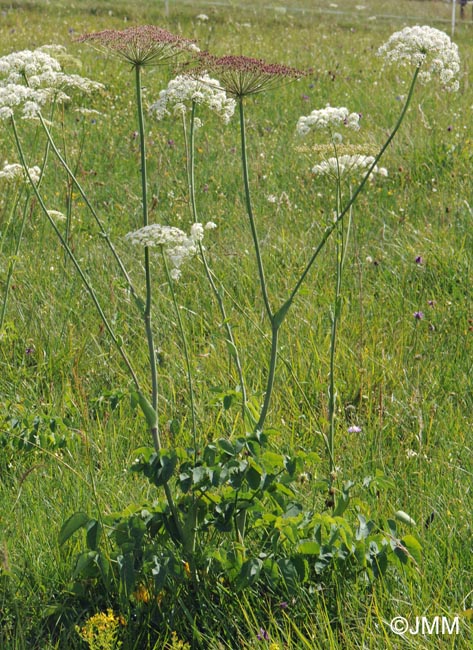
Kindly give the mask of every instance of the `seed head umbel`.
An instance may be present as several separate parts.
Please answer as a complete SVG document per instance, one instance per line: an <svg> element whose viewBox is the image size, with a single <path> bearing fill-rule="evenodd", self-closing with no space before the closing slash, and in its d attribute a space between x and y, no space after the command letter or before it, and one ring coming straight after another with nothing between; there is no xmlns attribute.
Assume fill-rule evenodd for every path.
<svg viewBox="0 0 473 650"><path fill-rule="evenodd" d="M199 48L195 45L194 41L189 40L152 25L144 25L120 30L107 30L81 35L76 42L87 42L101 51L108 52L128 62L134 67L139 67L166 64L183 53L198 52Z"/></svg>
<svg viewBox="0 0 473 650"><path fill-rule="evenodd" d="M199 55L198 75L204 71L216 77L227 94L239 98L249 95L260 93L287 81L300 79L308 73L285 65L268 63L263 60L242 56L228 55L220 58L205 52Z"/></svg>

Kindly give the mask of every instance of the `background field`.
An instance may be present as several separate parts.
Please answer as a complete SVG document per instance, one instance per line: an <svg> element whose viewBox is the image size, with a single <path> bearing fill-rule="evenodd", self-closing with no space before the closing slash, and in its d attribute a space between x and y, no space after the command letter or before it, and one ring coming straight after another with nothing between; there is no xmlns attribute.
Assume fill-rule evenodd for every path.
<svg viewBox="0 0 473 650"><path fill-rule="evenodd" d="M455 36L463 63L459 94L449 95L434 86L418 87L406 121L382 162L390 176L369 186L357 204L344 278L343 307L336 362L337 410L336 462L342 478L358 480L380 469L395 485L372 504L382 518L404 510L418 523L412 530L424 548L416 579L397 576L368 590L358 583L340 598L343 615L332 621L315 594L294 608L298 624L272 634L283 648L471 648L472 639L469 617L461 617L460 634L396 638L387 626L392 616L453 616L473 607L472 558L473 395L472 390L473 293L472 287L473 211L471 172L473 160L471 64L473 53L473 25L469 5L465 22L457 22ZM151 22L192 39L215 54L244 54L313 70L308 78L247 101L250 172L271 297L282 302L331 217L334 204L333 188L310 173L318 153L303 148L294 131L298 117L329 103L363 113L362 130L355 141L376 152L396 120L408 78L402 71L384 71L375 52L392 32L412 24L429 24L450 33L451 4L433 1L288 0L283 6L259 1L231 3L78 0L74 2L0 2L0 55L49 43L64 44L72 58L65 68L104 83L107 90L84 103L102 114L85 118L67 109L54 128L71 160L138 283L142 269L123 237L139 223L139 154L131 72L126 66L73 41L82 32ZM49 624L45 615L67 587L77 546L58 547L57 536L63 521L76 510L109 512L153 495L127 471L136 448L149 442L143 420L130 406L128 377L89 303L89 299L42 216L33 203L15 265L0 345L0 648L83 648L74 633ZM263 315L240 184L237 119L224 128L210 115L201 115L206 125L197 136L197 186L200 218L219 224L207 241L209 261L224 285L226 301L251 395L259 401L264 387L267 349L260 344ZM331 306L333 301L333 246L329 244L312 272L282 332L278 380L268 420L276 449L311 449L326 458L321 433L326 428ZM199 264L186 269L177 291L191 347L200 436L208 440L240 430L238 407L226 410L216 396L238 382L229 366L218 313ZM110 317L146 378L146 359L140 330L121 280L110 273L105 249L78 195L67 191L54 164L43 185L49 208L64 211L69 200L73 217L72 243L76 254L91 273ZM161 423L168 444L189 444L189 401L180 340L164 276L156 268L157 342L160 351ZM148 120L152 219L187 228L191 221L187 204L183 141L180 123L170 120L159 124ZM265 647L255 639L261 625L271 628L277 615L236 600L221 615L240 620L241 638L208 647ZM3 187L0 197L0 298L18 235L19 216L11 217L13 194ZM151 103L172 76L170 70L150 68L145 74L146 102ZM0 138L0 162L15 160L14 145L5 128ZM35 151L34 130L25 124L22 135ZM203 12L209 21L195 20ZM347 432L355 424L361 432Z"/></svg>

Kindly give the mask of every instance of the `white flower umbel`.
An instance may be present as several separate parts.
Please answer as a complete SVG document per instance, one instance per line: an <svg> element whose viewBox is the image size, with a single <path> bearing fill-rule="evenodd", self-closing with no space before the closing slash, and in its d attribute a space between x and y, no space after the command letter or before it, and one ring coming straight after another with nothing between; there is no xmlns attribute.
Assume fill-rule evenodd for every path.
<svg viewBox="0 0 473 650"><path fill-rule="evenodd" d="M48 214L53 220L58 221L66 221L66 217L62 212L55 210L48 210Z"/></svg>
<svg viewBox="0 0 473 650"><path fill-rule="evenodd" d="M27 177L23 168L22 165L16 163L10 164L6 162L3 167L0 171L0 180L2 179L8 181L26 181ZM41 171L37 165L33 167L28 169L29 176L34 184L38 183L40 177Z"/></svg>
<svg viewBox="0 0 473 650"><path fill-rule="evenodd" d="M415 26L406 28L391 35L387 42L378 49L378 55L384 57L388 63L404 66L414 66L420 69L419 74L419 80L425 83L429 81L434 77L438 77L445 88L450 91L458 91L459 83L457 78L460 70L460 59L457 45L451 41L450 37L445 33L429 26Z"/></svg>
<svg viewBox="0 0 473 650"><path fill-rule="evenodd" d="M325 108L312 111L310 115L306 116L301 116L298 121L296 129L299 135L304 136L308 134L311 130L324 130L332 132L342 127L357 131L360 127L359 123L360 117L359 113L350 113L348 109L344 107L333 107L328 104Z"/></svg>
<svg viewBox="0 0 473 650"><path fill-rule="evenodd" d="M350 175L364 174L376 160L373 156L368 156L357 154L355 155L342 155L338 157L332 157L327 159L316 165L312 168L312 172L317 175L321 175L344 178ZM371 173L387 177L388 173L384 167L375 166Z"/></svg>
<svg viewBox="0 0 473 650"><path fill-rule="evenodd" d="M185 232L175 227L158 224L150 224L135 231L128 233L125 237L133 244L151 247L177 245L185 242L188 237Z"/></svg>
<svg viewBox="0 0 473 650"><path fill-rule="evenodd" d="M68 101L70 97L65 91L75 89L87 93L104 87L100 84L75 74L70 75L63 72L59 62L42 48L33 51L27 50L12 53L0 58L0 119L7 119L13 116L17 109L21 109L21 116L26 119L35 118L47 102L51 100L61 103ZM49 51L57 51L60 46L50 46Z"/></svg>
<svg viewBox="0 0 473 650"><path fill-rule="evenodd" d="M151 224L143 227L136 231L128 233L126 237L132 244L139 245L146 247L154 247L163 250L171 267L170 274L174 280L179 280L181 273L181 266L198 252L199 244L202 240L204 236L204 230L208 228L208 223L205 227L200 223L196 223L192 225L190 235L178 228L159 224Z"/></svg>
<svg viewBox="0 0 473 650"><path fill-rule="evenodd" d="M150 108L150 112L159 120L169 115L183 115L189 110L192 102L206 107L215 112L223 119L224 123L228 123L234 113L236 103L234 99L227 96L217 80L210 78L206 73L196 78L181 74L169 82L168 86L159 93L159 98Z"/></svg>

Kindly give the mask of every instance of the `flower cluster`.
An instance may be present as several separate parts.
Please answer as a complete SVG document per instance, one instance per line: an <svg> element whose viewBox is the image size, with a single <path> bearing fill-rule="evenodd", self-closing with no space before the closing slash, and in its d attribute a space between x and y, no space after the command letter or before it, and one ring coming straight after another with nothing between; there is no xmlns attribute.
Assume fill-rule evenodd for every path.
<svg viewBox="0 0 473 650"><path fill-rule="evenodd" d="M285 65L268 63L263 60L242 56L229 55L221 57L216 57L206 52L200 54L200 63L197 68L199 75L204 71L215 76L219 79L221 86L228 94L238 98L265 91L284 81L299 79L308 73Z"/></svg>
<svg viewBox="0 0 473 650"><path fill-rule="evenodd" d="M338 157L331 157L316 165L312 168L312 172L317 175L325 175L340 178L350 175L363 174L371 167L375 160L374 156L367 156L359 154L353 155L342 155ZM383 167L376 166L372 170L372 174L377 174L383 176L387 176L389 172Z"/></svg>
<svg viewBox="0 0 473 650"><path fill-rule="evenodd" d="M200 223L193 224L189 235L180 229L175 227L158 224L151 224L143 227L136 231L128 233L125 237L133 244L145 247L156 247L164 251L167 260L171 267L170 275L174 280L178 280L181 275L181 266L198 252L199 243L203 240L205 229L212 229L216 227L213 222L209 222L204 226Z"/></svg>
<svg viewBox="0 0 473 650"><path fill-rule="evenodd" d="M227 96L217 80L210 78L206 73L196 78L186 75L180 75L170 81L166 89L161 90L158 100L150 106L150 111L159 121L167 115L182 115L186 113L188 104L194 102L199 105L205 106L214 111L223 119L224 123L228 123L234 112L236 103L234 99Z"/></svg>
<svg viewBox="0 0 473 650"><path fill-rule="evenodd" d="M27 180L27 177L23 168L20 164L16 163L10 164L5 162L3 169L0 170L0 180L13 181L20 181ZM37 165L33 167L28 169L28 173L33 183L35 184L39 182L41 171Z"/></svg>
<svg viewBox="0 0 473 650"><path fill-rule="evenodd" d="M102 85L75 74L66 74L62 71L60 62L47 52L61 50L60 45L35 49L16 52L0 58L0 119L7 119L13 116L15 108L22 108L22 117L27 119L36 117L46 103L51 100L62 103L71 99L64 90L69 89L77 89L83 92L88 93L103 87Z"/></svg>
<svg viewBox="0 0 473 650"><path fill-rule="evenodd" d="M136 67L163 64L168 62L183 52L199 52L198 48L193 41L178 36L158 27L150 25L144 25L121 30L106 30L82 35L76 41L81 42L88 42L99 50L108 51Z"/></svg>
<svg viewBox="0 0 473 650"><path fill-rule="evenodd" d="M442 84L447 90L454 91L458 90L459 84L457 77L460 70L460 61L457 44L453 43L447 34L429 26L415 26L406 28L391 35L387 42L378 49L378 55L384 57L388 63L404 66L412 65L420 69L419 78L423 83L430 81L432 77L439 77Z"/></svg>
<svg viewBox="0 0 473 650"><path fill-rule="evenodd" d="M112 610L108 608L107 613L100 612L87 619L83 627L76 626L76 630L82 640L86 642L91 650L97 649L114 648L118 649L122 647L122 641L119 640L120 626L122 622L121 618L116 616Z"/></svg>
<svg viewBox="0 0 473 650"><path fill-rule="evenodd" d="M301 116L298 121L296 129L298 134L302 136L306 135L312 130L325 130L334 131L332 130L343 126L352 130L359 130L360 113L350 113L348 109L344 107L333 107L327 104L325 108L312 111L310 115L306 116Z"/></svg>

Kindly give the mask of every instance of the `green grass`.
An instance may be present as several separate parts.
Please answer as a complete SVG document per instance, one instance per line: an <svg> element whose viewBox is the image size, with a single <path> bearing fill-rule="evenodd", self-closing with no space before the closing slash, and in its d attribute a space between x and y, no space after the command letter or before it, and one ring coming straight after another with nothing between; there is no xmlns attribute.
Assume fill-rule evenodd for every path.
<svg viewBox="0 0 473 650"><path fill-rule="evenodd" d="M393 616L452 616L473 606L471 589L473 292L471 285L473 240L471 184L473 95L469 84L473 25L468 19L455 28L463 66L460 93L445 96L438 88L419 86L401 132L381 163L389 169L388 179L368 186L353 212L354 228L345 268L342 317L336 359L337 409L336 461L342 479L359 480L381 469L395 484L370 505L384 519L403 509L418 523L412 531L424 550L416 577L394 573L368 589L361 581L345 585L335 574L329 592L299 593L286 611L256 593L233 595L207 606L207 622L232 621L235 636L206 637L204 648L270 647L255 637L262 626L280 648L361 649L441 648L462 650L471 647L471 622L462 617L459 636L444 635L396 637L388 627ZM170 2L168 16L163 2L85 1L77 2L0 2L1 54L54 42L64 44L74 59L65 68L106 84L106 91L86 102L104 115L82 124L70 108L65 110L64 128L68 159L79 162L79 175L138 284L142 265L123 237L139 223L139 156L131 71L124 65L72 40L79 33L152 22L193 39L216 54L232 52L314 69L310 77L247 101L249 157L255 207L271 298L276 305L284 301L332 215L334 190L310 174L318 154L302 150L294 131L298 117L326 104L344 105L363 114L359 142L376 151L395 122L408 78L392 70L384 72L374 53L393 31L417 22L449 30L451 5L433 1L371 2L365 11L353 0L338 1L340 12L325 2L287 0L287 13L255 1L230 4ZM129 403L129 379L86 294L36 205L32 207L15 267L4 327L0 334L0 435L4 445L0 459L0 648L7 650L82 647L72 625L94 612L77 607L72 617L52 624L45 614L65 598L79 541L60 548L57 539L63 521L75 511L111 513L156 495L128 471L136 448L150 443L143 418ZM224 128L211 115L202 115L206 126L196 135L198 207L202 219L219 223L206 242L209 261L222 283L250 394L259 401L264 390L269 340L262 342L263 312L241 187L237 119ZM317 450L322 460L315 472L322 477L327 458L321 432L326 428L331 306L333 301L334 249L331 241L314 267L283 328L275 392L268 419L275 448ZM237 385L236 375L229 367L220 317L198 262L185 269L177 291L192 353L199 431L202 441L242 431L237 406L227 411L212 395ZM147 363L139 319L79 196L73 193L73 250L90 272L110 318L128 346L146 383ZM156 343L160 351L161 421L166 446L191 444L189 400L180 338L165 277L156 264ZM150 219L189 228L181 125L171 119L159 124L148 120L151 194L157 199ZM56 419L68 442L65 448L18 449L14 417L31 433L35 418ZM0 197L0 293L18 232L18 218L7 227L12 198L5 190ZM43 185L50 209L65 210L63 175L52 161ZM171 77L171 71L151 68L145 74L146 100L151 102ZM1 160L15 161L13 141L2 134ZM21 135L34 151L34 128L24 124ZM210 20L199 25L194 16L206 12ZM346 432L352 423L361 426L361 433ZM169 642L169 631L163 631L160 648ZM266 197L284 193L276 205ZM184 639L185 625L175 622ZM57 121L54 135L63 138Z"/></svg>

